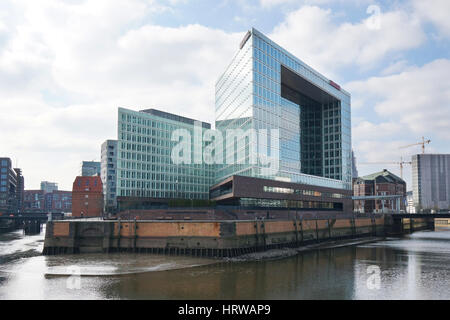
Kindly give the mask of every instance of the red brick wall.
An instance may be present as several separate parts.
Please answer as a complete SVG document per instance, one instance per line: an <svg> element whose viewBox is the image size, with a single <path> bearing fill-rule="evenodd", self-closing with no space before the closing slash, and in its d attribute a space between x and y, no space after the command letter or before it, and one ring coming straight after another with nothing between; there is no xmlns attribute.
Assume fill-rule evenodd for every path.
<svg viewBox="0 0 450 320"><path fill-rule="evenodd" d="M94 177L77 177L74 182L73 186L72 197L72 216L77 217L97 217L102 216L103 212L103 200L102 183L100 177L96 176Z"/></svg>

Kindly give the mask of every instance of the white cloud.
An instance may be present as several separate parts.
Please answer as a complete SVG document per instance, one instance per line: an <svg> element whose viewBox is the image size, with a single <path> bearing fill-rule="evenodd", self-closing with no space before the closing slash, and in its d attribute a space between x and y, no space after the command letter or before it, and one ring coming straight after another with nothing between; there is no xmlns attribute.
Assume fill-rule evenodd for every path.
<svg viewBox="0 0 450 320"><path fill-rule="evenodd" d="M450 38L450 19L448 18L450 10L450 1L446 0L435 0L429 1L417 0L413 0L413 5L415 13L422 19L426 21L430 22L436 26L440 33L440 35L445 37Z"/></svg>
<svg viewBox="0 0 450 320"><path fill-rule="evenodd" d="M363 101L365 108L374 109L381 118L388 119L400 124L415 134L432 134L450 141L450 115L449 111L450 93L450 60L440 59L431 62L421 67L416 67L398 74L382 77L373 77L364 81L358 81L350 83L346 86L354 96Z"/></svg>
<svg viewBox="0 0 450 320"><path fill-rule="evenodd" d="M298 4L307 5L321 5L337 3L346 3L346 4L350 3L359 5L360 4L368 4L373 3L373 0L300 0L302 1L296 0L260 0L259 2L262 7L265 8L270 8L276 6L289 4L293 4L300 5Z"/></svg>
<svg viewBox="0 0 450 320"><path fill-rule="evenodd" d="M362 81L358 81L347 84L346 87L359 102L360 106L359 113L364 112L369 116L374 109L378 117L372 116L368 119L359 119L358 123L354 123L352 132L353 140L353 147L360 162L374 162L399 161L401 156L406 161L410 161L411 155L421 152L419 146L404 149L400 149L401 146L409 145L419 141L422 136L431 139L433 144L426 147L427 152L445 153L450 151L447 147L450 143L450 73L450 60L440 59L431 62L421 67L412 67L400 73L382 77L375 77ZM361 175L385 167L400 175L399 167L395 165L386 165L381 164L372 166L366 165L359 167ZM406 166L404 176L410 186L411 180L410 168Z"/></svg>
<svg viewBox="0 0 450 320"><path fill-rule="evenodd" d="M72 183L82 160L100 159L100 142L117 136L117 107L122 106L137 110L153 107L210 122L214 120L214 83L237 49L242 33L229 33L198 25L190 25L173 28L152 25L149 21L153 13L165 9L153 1L127 0L115 1L113 6L110 1L68 2L45 0L39 2L19 1L20 10L13 10L9 13L19 15L7 23L9 37L0 48L0 126L3 130L0 151L2 155L18 158L26 179L26 188L37 188L41 180L54 180L60 183L61 188L71 189Z"/></svg>
<svg viewBox="0 0 450 320"><path fill-rule="evenodd" d="M384 59L388 59L393 53L416 48L424 42L425 36L418 20L402 11L392 11L379 14L380 30L367 28L367 19L363 20L358 23L342 23L338 25L334 22L331 10L322 9L316 6L306 6L288 14L284 22L277 26L271 35L274 40L313 67L329 75L343 67L356 66L363 69L371 68Z"/></svg>
<svg viewBox="0 0 450 320"><path fill-rule="evenodd" d="M389 75L399 73L404 71L409 70L413 67L411 65L410 67L407 60L400 60L392 63L384 69L381 71L381 75L386 76L384 75Z"/></svg>

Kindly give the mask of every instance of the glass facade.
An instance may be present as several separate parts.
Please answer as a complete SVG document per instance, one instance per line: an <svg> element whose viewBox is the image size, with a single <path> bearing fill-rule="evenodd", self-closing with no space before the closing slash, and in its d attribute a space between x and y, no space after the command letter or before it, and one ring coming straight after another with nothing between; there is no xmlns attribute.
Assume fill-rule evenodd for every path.
<svg viewBox="0 0 450 320"><path fill-rule="evenodd" d="M173 164L171 156L172 149L178 142L171 140L173 131L179 129L185 129L194 137L194 120L151 109L138 112L119 107L118 116L117 170L117 196L158 198L165 199L209 199L209 188L213 183L214 171L212 165L204 164ZM201 141L202 146L197 146L198 141L193 139L191 146L192 159L195 159L195 150L203 150L205 142ZM210 128L210 124L200 122L202 133Z"/></svg>
<svg viewBox="0 0 450 320"><path fill-rule="evenodd" d="M101 147L101 176L103 187L103 191L105 203L105 207L112 207L116 206L116 199L117 167L117 140L106 140Z"/></svg>
<svg viewBox="0 0 450 320"><path fill-rule="evenodd" d="M253 28L246 36L237 53L216 84L216 128L224 133L229 129L242 129L245 133L249 128L258 132L262 129L267 129L267 135L252 136L244 134L231 141L226 140L225 152L227 160L235 159L218 166L215 182L217 183L232 175L242 175L350 190L352 186L351 147L351 124L350 95L333 82L327 79ZM275 175L263 175L263 164L249 161L252 152L270 155L279 155L279 169ZM279 144L273 144L271 138L271 129L279 129Z"/></svg>

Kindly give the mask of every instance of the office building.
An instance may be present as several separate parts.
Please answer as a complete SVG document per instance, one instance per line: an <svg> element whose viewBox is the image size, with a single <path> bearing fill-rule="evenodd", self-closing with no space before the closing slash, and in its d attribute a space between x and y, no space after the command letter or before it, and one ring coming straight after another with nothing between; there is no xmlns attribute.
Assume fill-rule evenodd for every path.
<svg viewBox="0 0 450 320"><path fill-rule="evenodd" d="M17 168L13 169L11 159L5 157L0 159L0 213L17 213L22 210L23 202L23 197L24 179L21 170Z"/></svg>
<svg viewBox="0 0 450 320"><path fill-rule="evenodd" d="M116 198L117 168L117 140L106 140L101 147L101 178L103 186L103 191L105 202L105 208L107 211L114 210L117 204L116 202Z"/></svg>
<svg viewBox="0 0 450 320"><path fill-rule="evenodd" d="M24 198L24 178L22 174L22 170L18 168L14 168L14 172L16 173L16 183L17 181L16 190L16 197L17 211L20 212L23 210Z"/></svg>
<svg viewBox="0 0 450 320"><path fill-rule="evenodd" d="M415 206L418 212L422 210L431 211L446 210L450 210L450 154L419 154L412 157L412 173L413 195L414 206Z"/></svg>
<svg viewBox="0 0 450 320"><path fill-rule="evenodd" d="M359 175L356 164L356 156L355 158L354 153L352 149L352 178L353 180L358 178Z"/></svg>
<svg viewBox="0 0 450 320"><path fill-rule="evenodd" d="M102 182L100 176L78 176L75 180L73 184L72 195L72 216L77 217L101 217L103 214L104 199L103 196L103 187Z"/></svg>
<svg viewBox="0 0 450 320"><path fill-rule="evenodd" d="M40 190L42 190L46 193L50 193L58 190L58 184L53 182L43 181L42 181L40 185Z"/></svg>
<svg viewBox="0 0 450 320"><path fill-rule="evenodd" d="M279 154L279 171L273 175L266 175L262 172L263 165L259 162L255 165L239 159L243 153L239 154L234 147L234 143L227 141L227 145L232 147L225 150L227 158L238 158L234 164L226 164L217 168L216 183L232 175L241 175L265 178L346 190L352 189L350 94L334 82L326 78L253 28L245 36L237 53L216 84L216 129L225 133L229 129L241 129L245 132L249 130L274 129L279 130L279 141L278 146L271 145L270 135L265 139L243 136L238 139L237 144L242 143L242 149L246 151L243 157L248 158L250 153L254 151L259 155Z"/></svg>
<svg viewBox="0 0 450 320"><path fill-rule="evenodd" d="M101 164L100 162L92 161L84 161L82 162L81 175L84 176L100 176L101 172Z"/></svg>
<svg viewBox="0 0 450 320"><path fill-rule="evenodd" d="M363 200L354 200L354 207L355 211L365 213L377 213L393 211L406 211L406 182L402 179L389 171L385 169L383 171L361 177L355 180L353 190L355 197L366 197L369 199ZM380 199L370 199L374 196L378 196Z"/></svg>
<svg viewBox="0 0 450 320"><path fill-rule="evenodd" d="M205 130L210 129L210 124L196 121L192 119L153 109L143 110L139 112L119 107L118 113L117 191L118 201L135 198L142 200L147 199L147 205L151 206L152 200L157 203L164 202L169 199L208 199L209 189L213 182L214 172L213 166L203 163L192 163L205 146L205 142L192 139L192 151L185 154L193 159L191 163L174 163L171 156L173 149L180 141L172 141L172 135L177 129L188 133L195 138L195 131L199 130L202 135Z"/></svg>
<svg viewBox="0 0 450 320"><path fill-rule="evenodd" d="M227 186L244 180L232 178L236 176L246 176L255 179L274 180L271 184L254 180L248 187L264 184L260 190L254 190L258 196L250 202L264 203L269 206L276 205L276 201L268 201L266 190L286 190L291 196L286 196L284 200L295 200L288 205L307 210L319 204L308 204L302 193L310 192L318 194L341 194L337 197L326 198L316 197L315 201L331 202L331 208L347 207L351 195L352 181L351 126L350 94L334 82L326 78L255 29L251 29L244 37L232 61L216 83L215 96L216 128L226 137L228 130L241 130L242 134L238 134L224 144L225 162L217 166L215 181L216 185L211 188L211 198L220 202L225 200L224 197L238 201ZM271 158L276 160L276 170L267 170L266 160ZM242 196L241 204L246 203L248 194ZM337 200L345 197L347 201Z"/></svg>

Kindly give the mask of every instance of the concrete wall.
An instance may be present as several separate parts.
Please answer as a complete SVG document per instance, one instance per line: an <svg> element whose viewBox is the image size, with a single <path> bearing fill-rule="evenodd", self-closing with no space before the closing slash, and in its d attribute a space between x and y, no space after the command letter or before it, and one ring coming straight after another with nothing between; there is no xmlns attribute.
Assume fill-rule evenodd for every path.
<svg viewBox="0 0 450 320"><path fill-rule="evenodd" d="M233 256L245 253L274 248L289 247L296 247L310 243L340 239L347 239L368 236L383 236L387 234L396 234L411 230L425 229L429 226L425 219L394 219L390 216L378 216L370 218L324 219L312 220L304 220L206 221L74 221L56 221L48 222L44 246L44 254L74 253L81 252L104 252L125 251L178 254L189 254L209 256Z"/></svg>

